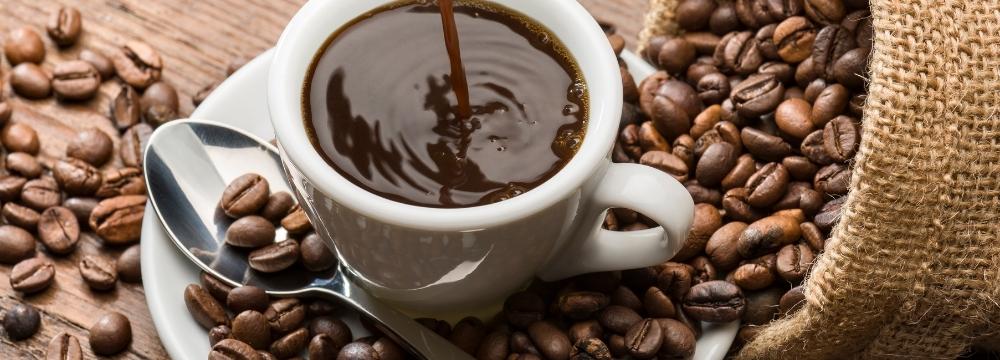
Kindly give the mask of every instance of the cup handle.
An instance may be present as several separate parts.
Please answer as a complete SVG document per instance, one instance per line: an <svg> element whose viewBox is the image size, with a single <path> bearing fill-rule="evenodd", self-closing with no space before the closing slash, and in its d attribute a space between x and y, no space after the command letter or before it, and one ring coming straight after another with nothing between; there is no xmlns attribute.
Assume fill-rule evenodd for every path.
<svg viewBox="0 0 1000 360"><path fill-rule="evenodd" d="M565 248L538 275L542 280L550 281L586 273L629 269L655 265L666 261L678 251L692 224L694 213L694 202L683 185L671 176L657 169L642 165L612 163L595 190L589 205L582 213L583 224ZM605 213L608 209L618 207L632 209L649 217L662 226L646 230L626 232L609 231L602 228Z"/></svg>

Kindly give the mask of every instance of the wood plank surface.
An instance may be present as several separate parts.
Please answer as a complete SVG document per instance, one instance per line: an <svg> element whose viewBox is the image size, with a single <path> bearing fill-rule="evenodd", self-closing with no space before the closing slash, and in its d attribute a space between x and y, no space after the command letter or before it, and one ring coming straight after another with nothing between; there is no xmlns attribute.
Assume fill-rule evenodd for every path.
<svg viewBox="0 0 1000 360"><path fill-rule="evenodd" d="M228 65L250 58L271 47L287 21L305 0L0 0L0 29L3 33L20 26L30 26L43 35L48 50L44 68L51 69L54 64L76 58L81 49L91 49L106 53L130 40L142 40L156 48L164 58L164 79L181 93L181 116L192 112L191 96L205 86L224 79ZM141 285L120 283L111 292L94 292L84 284L77 269L78 262L84 255L93 254L115 258L124 249L104 247L94 235L85 234L77 251L70 256L53 258L56 265L56 279L53 286L37 295L25 296L12 290L8 280L10 266L0 265L0 315L16 303L29 303L42 311L42 327L38 334L25 341L11 342L0 327L0 359L43 359L47 342L55 335L64 331L76 336L84 346L85 358L96 358L86 344L87 330L101 315L109 311L119 311L131 319L134 338L129 350L112 359L164 359L168 357L159 340L149 314ZM42 147L41 158L44 164L50 164L64 153L67 142L78 130L95 127L113 136L117 155L119 133L107 118L109 102L118 90L114 81L105 82L98 97L88 102L68 104L59 103L52 99L34 101L16 97L9 86L10 65L5 59L0 66L2 78L2 97L14 107L14 115L11 121L29 124L39 132ZM616 25L633 49L647 5L645 0L579 0L598 18ZM77 7L84 16L84 35L79 43L69 49L57 49L43 32L48 18L61 4ZM118 155L106 167L120 166Z"/></svg>

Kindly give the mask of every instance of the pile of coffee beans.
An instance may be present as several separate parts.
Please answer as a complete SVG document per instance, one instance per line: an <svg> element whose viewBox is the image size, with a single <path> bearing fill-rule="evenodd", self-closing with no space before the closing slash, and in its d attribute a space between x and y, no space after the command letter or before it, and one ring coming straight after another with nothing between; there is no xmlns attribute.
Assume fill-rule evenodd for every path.
<svg viewBox="0 0 1000 360"><path fill-rule="evenodd" d="M0 173L0 264L11 265L9 280L12 289L21 294L23 300L31 300L30 295L47 291L55 281L58 263L71 261L68 256L75 253L83 233L93 231L102 241L102 252L83 256L75 266L83 283L96 292L112 290L121 281L136 283L141 281L138 243L146 200L146 188L142 171L142 150L154 127L179 117L178 94L174 88L161 80L163 65L158 51L140 42L129 42L109 55L90 49L80 49L78 59L54 64L51 68L44 64L47 51L43 36L31 26L13 28L3 38L3 54L10 64L9 81L15 95L27 99L57 98L56 103L74 106L94 104L103 82L118 81L120 90L111 104L108 117L120 132L121 144L118 154L123 165L118 166L112 136L97 128L77 129L75 137L68 142L64 155L54 159L40 156L42 140L30 123L10 121L15 112L12 102L0 96L0 142L3 152ZM126 350L131 343L131 327L128 318L117 312L108 312L90 327L89 344L95 355L113 355ZM76 47L83 31L83 16L76 8L60 7L52 15L44 29L57 51ZM1 311L3 329L11 341L20 341L35 335L46 317L29 304L17 304ZM47 351L49 358L82 359L80 341L70 334L62 333L52 339Z"/></svg>

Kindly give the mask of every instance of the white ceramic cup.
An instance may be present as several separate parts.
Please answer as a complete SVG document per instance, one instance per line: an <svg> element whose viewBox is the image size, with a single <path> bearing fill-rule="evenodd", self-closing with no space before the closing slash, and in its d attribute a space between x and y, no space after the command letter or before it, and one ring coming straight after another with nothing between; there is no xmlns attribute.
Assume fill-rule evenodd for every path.
<svg viewBox="0 0 1000 360"><path fill-rule="evenodd" d="M310 1L298 11L279 39L268 80L268 106L283 160L293 188L318 232L336 251L343 265L374 295L400 307L422 313L451 313L487 306L520 289L537 276L549 281L584 273L651 266L667 260L680 248L693 219L693 203L685 188L671 176L654 168L632 164L613 164L610 159L622 108L622 88L618 63L599 25L576 0L488 0L536 19L561 40L578 63L588 88L590 109L584 141L576 155L560 172L538 187L512 199L488 205L455 209L427 208L395 202L363 190L332 169L310 144L303 121L304 85L311 62L331 34L351 20L393 0ZM663 226L634 232L614 232L600 229L606 209L614 207L633 208Z"/></svg>

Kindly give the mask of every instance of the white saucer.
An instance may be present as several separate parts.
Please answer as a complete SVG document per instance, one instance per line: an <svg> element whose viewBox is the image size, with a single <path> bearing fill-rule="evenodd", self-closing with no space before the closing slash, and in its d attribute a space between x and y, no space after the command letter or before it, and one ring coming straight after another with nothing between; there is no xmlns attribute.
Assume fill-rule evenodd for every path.
<svg viewBox="0 0 1000 360"><path fill-rule="evenodd" d="M183 291L188 284L199 283L200 270L178 251L167 237L152 208L148 205L143 223L141 249L143 283L149 308L160 338L169 355L175 359L204 359L210 351L206 330L202 329L188 313L183 300ZM241 128L265 139L274 138L266 102L266 86L268 70L272 57L272 51L267 51L248 63L219 86L192 114L191 118L217 121ZM699 360L722 360L738 330L738 323L716 325L705 325L703 336L699 339L694 359ZM656 70L633 54L627 52L622 56L636 80L643 79ZM344 318L357 336L366 334L356 321L357 315L346 313Z"/></svg>

